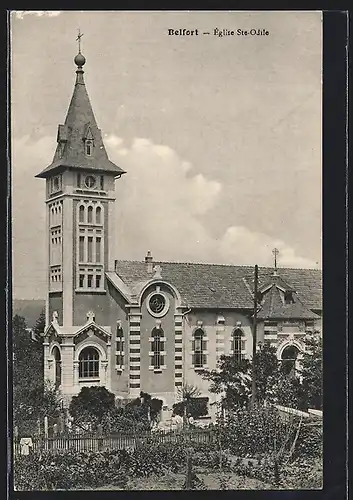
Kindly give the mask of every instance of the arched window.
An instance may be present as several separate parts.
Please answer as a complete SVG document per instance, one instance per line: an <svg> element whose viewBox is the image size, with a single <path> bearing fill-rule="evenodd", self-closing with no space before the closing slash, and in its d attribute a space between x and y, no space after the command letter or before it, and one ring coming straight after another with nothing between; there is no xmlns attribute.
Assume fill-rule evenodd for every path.
<svg viewBox="0 0 353 500"><path fill-rule="evenodd" d="M94 207L90 206L88 208L88 220L87 218L88 223L92 223L93 221L93 208Z"/></svg>
<svg viewBox="0 0 353 500"><path fill-rule="evenodd" d="M91 347L85 347L81 352L79 356L79 378L99 378L99 353L95 348Z"/></svg>
<svg viewBox="0 0 353 500"><path fill-rule="evenodd" d="M99 206L97 206L96 211L96 224L101 224L101 207Z"/></svg>
<svg viewBox="0 0 353 500"><path fill-rule="evenodd" d="M299 349L295 346L293 345L289 345L283 350L281 358L281 368L284 373L288 375L294 375L295 373L295 366L297 358L299 353Z"/></svg>
<svg viewBox="0 0 353 500"><path fill-rule="evenodd" d="M238 329L235 329L233 333L232 344L232 349L234 358L239 362L243 359L242 354L243 347L243 343L244 341L242 339L243 335L243 331L241 329L237 328Z"/></svg>
<svg viewBox="0 0 353 500"><path fill-rule="evenodd" d="M160 340L164 337L164 333L162 328L153 328L152 333L151 352L152 350L152 366L156 369L160 369L164 364L164 355L161 353L164 352L164 341Z"/></svg>
<svg viewBox="0 0 353 500"><path fill-rule="evenodd" d="M205 352L206 350L206 341L204 340L205 334L202 328L198 328L194 333L192 363L195 368L201 368L207 364L207 357Z"/></svg>
<svg viewBox="0 0 353 500"><path fill-rule="evenodd" d="M58 389L58 388L61 384L61 356L60 351L57 346L54 346L53 351L52 349L52 354L54 358L55 378L55 388Z"/></svg>
<svg viewBox="0 0 353 500"><path fill-rule="evenodd" d="M84 222L84 217L85 207L82 205L80 205L79 210L79 222L82 223Z"/></svg>

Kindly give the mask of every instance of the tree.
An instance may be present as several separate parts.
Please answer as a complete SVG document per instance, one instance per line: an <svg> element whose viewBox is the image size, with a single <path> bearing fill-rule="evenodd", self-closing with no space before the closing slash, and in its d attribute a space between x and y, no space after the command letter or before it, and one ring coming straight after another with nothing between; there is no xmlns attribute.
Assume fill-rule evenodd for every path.
<svg viewBox="0 0 353 500"><path fill-rule="evenodd" d="M227 356L223 355L220 359L218 369L209 371L205 369L199 373L205 379L211 381L210 391L216 393L223 394L223 405L227 408L242 408L247 407L250 401L251 393L251 386L253 365L250 360L244 359L239 359L233 356ZM277 402L277 392L278 382L280 378L280 371L279 362L276 355L276 348L266 343L259 348L255 355L256 393L256 400L258 404L272 403Z"/></svg>
<svg viewBox="0 0 353 500"><path fill-rule="evenodd" d="M33 330L34 335L39 344L42 344L43 340L43 335L45 328L45 310L43 309L40 314L36 322L36 324Z"/></svg>
<svg viewBox="0 0 353 500"><path fill-rule="evenodd" d="M41 419L45 416L49 417L57 417L61 406L61 400L60 396L49 382L44 380L43 359L43 346L41 340L37 341L33 339L27 328L25 319L19 315L15 315L13 319L12 326L13 366L13 410L14 424L21 428L25 428L31 431L37 419ZM43 313L38 319L34 330L38 329L42 329L43 321Z"/></svg>
<svg viewBox="0 0 353 500"><path fill-rule="evenodd" d="M306 410L305 400L305 396L302 384L299 377L295 376L289 376L284 373L280 370L278 380L274 383L273 391L276 403L285 406L302 410Z"/></svg>
<svg viewBox="0 0 353 500"><path fill-rule="evenodd" d="M150 394L141 391L140 396L140 400L143 410L146 411L149 420L152 424L157 422L160 416L160 414L163 404L162 400L156 398L152 398Z"/></svg>
<svg viewBox="0 0 353 500"><path fill-rule="evenodd" d="M303 391L305 397L304 402L307 408L322 409L323 405L322 397L323 369L323 358L322 337L317 333L312 335L308 335L305 339L305 349L300 363L299 374L300 374Z"/></svg>
<svg viewBox="0 0 353 500"><path fill-rule="evenodd" d="M198 418L201 416L207 415L208 411L207 405L208 403L208 398L200 398L201 391L195 386L189 384L185 384L179 391L179 399L182 400L173 405L173 415L178 415L184 417L184 424L188 417Z"/></svg>
<svg viewBox="0 0 353 500"><path fill-rule="evenodd" d="M73 420L73 424L86 430L96 431L100 425L108 432L127 431L133 431L137 432L150 430L152 425L157 422L158 418L163 403L160 399L153 398L147 393L141 392L140 397L136 398L131 401L126 401L124 405L117 407L115 401L115 395L103 387L91 386L93 387L83 387L78 395L72 398L69 408L69 412Z"/></svg>
<svg viewBox="0 0 353 500"><path fill-rule="evenodd" d="M13 319L12 326L13 363L13 378L14 386L23 385L25 390L28 390L30 384L31 385L44 384L43 357L43 350L42 343L34 341L29 332L24 318L16 314Z"/></svg>
<svg viewBox="0 0 353 500"><path fill-rule="evenodd" d="M72 397L69 407L69 413L73 420L73 424L86 430L96 430L99 425L103 425L116 410L114 394L109 391L104 387L98 386L92 386L90 387L83 387L78 395Z"/></svg>
<svg viewBox="0 0 353 500"><path fill-rule="evenodd" d="M262 404L266 402L271 402L275 401L276 395L274 389L279 376L280 368L276 353L276 347L272 346L268 343L260 344L260 349L256 352L255 357L256 392L256 402Z"/></svg>

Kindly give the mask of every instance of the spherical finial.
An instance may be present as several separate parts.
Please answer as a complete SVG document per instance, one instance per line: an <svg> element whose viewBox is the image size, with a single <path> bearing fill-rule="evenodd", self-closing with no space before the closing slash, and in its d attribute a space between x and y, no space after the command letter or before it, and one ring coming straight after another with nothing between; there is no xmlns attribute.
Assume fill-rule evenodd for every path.
<svg viewBox="0 0 353 500"><path fill-rule="evenodd" d="M75 64L79 67L81 67L85 64L86 60L84 56L79 52L74 59Z"/></svg>

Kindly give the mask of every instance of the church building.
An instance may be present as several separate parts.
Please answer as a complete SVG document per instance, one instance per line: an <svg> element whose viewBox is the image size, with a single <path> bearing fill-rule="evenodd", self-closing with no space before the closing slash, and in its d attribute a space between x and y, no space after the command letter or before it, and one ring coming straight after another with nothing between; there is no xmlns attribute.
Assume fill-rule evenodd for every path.
<svg viewBox="0 0 353 500"><path fill-rule="evenodd" d="M186 384L195 385L212 404L216 397L208 392L208 383L199 376L200 369L214 369L221 354L250 358L252 354L252 330L254 295L254 268L247 266L190 263L162 262L148 251L137 261L117 260L114 251L114 231L118 222L115 217L116 205L119 201L120 178L127 172L109 160L91 105L84 81L85 58L80 51L74 60L77 67L74 90L64 123L58 126L57 143L53 161L35 177L46 180L46 217L47 279L46 328L44 334L44 376L61 389L66 404L85 386L102 385L121 399L136 398L143 391L163 400L165 412L178 400L178 392ZM276 346L278 358L291 369L297 363L303 349L302 341L307 333L321 330L321 270L279 268L259 268L257 342L268 342Z"/></svg>

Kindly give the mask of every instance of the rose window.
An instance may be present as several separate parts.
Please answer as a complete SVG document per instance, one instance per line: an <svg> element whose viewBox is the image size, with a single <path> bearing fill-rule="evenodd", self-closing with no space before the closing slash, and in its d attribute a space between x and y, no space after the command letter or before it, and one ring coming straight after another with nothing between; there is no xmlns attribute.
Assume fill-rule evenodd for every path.
<svg viewBox="0 0 353 500"><path fill-rule="evenodd" d="M158 294L157 294L153 296L152 296L149 303L151 311L157 314L161 313L165 307L166 302L164 297L162 295Z"/></svg>
<svg viewBox="0 0 353 500"><path fill-rule="evenodd" d="M149 298L147 302L147 308L151 315L155 317L160 317L164 316L167 312L169 308L169 303L168 298L163 294L158 292L156 293L152 293Z"/></svg>

